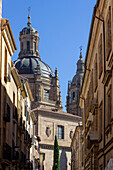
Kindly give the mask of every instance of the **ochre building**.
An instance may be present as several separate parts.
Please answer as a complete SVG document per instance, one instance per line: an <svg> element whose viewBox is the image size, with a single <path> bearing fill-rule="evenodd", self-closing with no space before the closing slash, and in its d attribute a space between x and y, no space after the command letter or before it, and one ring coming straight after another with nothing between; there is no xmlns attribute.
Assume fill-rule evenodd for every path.
<svg viewBox="0 0 113 170"><path fill-rule="evenodd" d="M80 98L80 105L83 111L83 143L82 141L83 152L82 169L93 170L103 170L108 168L111 169L113 157L113 0L97 0L94 10L92 18L87 50L86 54L85 65L86 67L82 87Z"/></svg>

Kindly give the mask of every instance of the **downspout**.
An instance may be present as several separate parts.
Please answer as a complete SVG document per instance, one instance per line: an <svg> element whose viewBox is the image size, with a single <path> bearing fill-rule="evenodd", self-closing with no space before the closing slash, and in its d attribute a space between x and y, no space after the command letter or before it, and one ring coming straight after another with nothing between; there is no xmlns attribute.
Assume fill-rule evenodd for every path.
<svg viewBox="0 0 113 170"><path fill-rule="evenodd" d="M2 10L2 0L0 0L0 116L2 116L1 111L1 100L2 98L1 93L2 83L1 78L2 76L1 77L2 73L1 74L2 70L1 68L2 62L2 37L1 28L1 24ZM0 134L2 134L1 130L2 131L1 125L1 121L0 123ZM2 118L1 119L2 121ZM0 139L1 140L1 137ZM0 141L0 142L1 142L2 141Z"/></svg>
<svg viewBox="0 0 113 170"><path fill-rule="evenodd" d="M104 83L104 149L105 147L106 142L105 139L105 123L106 109L106 88ZM104 50L104 76L106 72L106 67L105 54L105 23L103 19L103 36ZM104 170L105 168L105 163L106 159L105 156L105 152L104 155Z"/></svg>

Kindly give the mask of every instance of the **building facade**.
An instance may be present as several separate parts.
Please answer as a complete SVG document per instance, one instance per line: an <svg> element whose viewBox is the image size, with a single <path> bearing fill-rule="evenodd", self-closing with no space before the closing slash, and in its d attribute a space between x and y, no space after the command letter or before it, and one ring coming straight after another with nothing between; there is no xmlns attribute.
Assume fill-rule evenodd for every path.
<svg viewBox="0 0 113 170"><path fill-rule="evenodd" d="M111 169L112 162L113 154L113 122L112 124L113 116L113 0L97 0L97 2L94 9L91 26L86 56L85 62L86 68L80 97L80 105L83 110L83 137L84 135L82 146L83 144L83 155L84 153L83 162L83 169L89 169L93 170L97 169L102 170L107 167Z"/></svg>
<svg viewBox="0 0 113 170"><path fill-rule="evenodd" d="M58 139L60 150L60 161L61 159L60 169L65 170L70 169L69 163L71 160L71 151L70 146L73 133L77 124L81 121L81 117L73 115L68 113L62 112L62 106L60 90L59 82L58 73L57 69L55 69L55 75L49 66L41 60L39 53L38 45L39 41L39 35L37 31L31 26L30 15L28 15L28 20L27 27L23 28L21 32L20 33L20 51L18 59L14 62L14 64L18 71L18 73L28 79L29 83L34 99L31 106L32 108L32 112L34 112L37 120L38 122L36 126L35 136L40 136L41 140L39 143L39 157L38 157L40 164L40 169L47 169L51 170L53 165L53 158L54 138L56 134ZM70 137L71 134L71 139Z"/></svg>
<svg viewBox="0 0 113 170"><path fill-rule="evenodd" d="M51 109L47 107L41 107L34 109L33 111L35 114L38 121L38 124L36 130L36 134L40 136L41 138L39 145L40 152L44 153L45 154L44 165L44 169L49 170L47 169L52 170L53 166L53 162L54 142L55 135L57 135L58 142L59 146L60 158L60 169L63 170L70 170L71 168L70 163L71 165L71 150L70 146L73 136L75 129L75 128L78 124L78 122L81 122L81 117L77 116L57 110Z"/></svg>
<svg viewBox="0 0 113 170"><path fill-rule="evenodd" d="M12 64L11 61L11 57L16 49L17 49L12 33L10 25L8 20L2 18L1 21L1 43L0 68L0 82L1 80L0 89L0 161L0 168L3 168L7 166L11 166L11 156L12 140L9 139L13 139L14 142L16 142L16 135L15 137L16 131L16 126L14 123L14 130L13 127L13 112L14 114L16 113L12 111L15 106L16 109L15 110L16 112L17 106L17 100L16 101L13 108L13 94L11 92L11 86L13 86L13 92L17 94L17 92L17 88L13 78L11 75L11 68ZM17 98L17 95L14 97L17 99Z"/></svg>
<svg viewBox="0 0 113 170"><path fill-rule="evenodd" d="M76 126L76 127L73 137L71 144L72 155L71 156L71 162L72 170L82 170L82 159L83 155L82 150L82 143L83 137L82 132L83 128L82 125L78 124L80 125Z"/></svg>
<svg viewBox="0 0 113 170"><path fill-rule="evenodd" d="M0 66L0 120L0 169L19 169L23 169L33 167L33 161L34 161L30 155L30 150L34 133L33 134L34 124L33 117L31 114L31 103L33 100L32 94L28 83L26 79L18 75L18 73L12 63L11 57L17 48L15 42L11 28L8 20L2 18L1 21L1 45ZM33 151L36 148L32 148Z"/></svg>
<svg viewBox="0 0 113 170"><path fill-rule="evenodd" d="M75 75L72 80L72 83L70 80L68 83L68 91L66 105L67 112L73 114L80 116L82 116L82 111L79 105L79 98L82 84L82 80L84 75L84 62L82 58L82 52L80 52L80 57L77 63L77 71Z"/></svg>

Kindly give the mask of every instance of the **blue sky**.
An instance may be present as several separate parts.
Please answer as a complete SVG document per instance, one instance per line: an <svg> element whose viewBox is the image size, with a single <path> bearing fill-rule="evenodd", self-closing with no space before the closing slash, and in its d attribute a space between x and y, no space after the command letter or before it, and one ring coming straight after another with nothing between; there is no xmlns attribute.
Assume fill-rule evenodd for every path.
<svg viewBox="0 0 113 170"><path fill-rule="evenodd" d="M40 38L39 45L39 52L42 60L49 65L54 72L56 67L58 68L61 94L64 110L65 111L66 98L67 92L68 80L72 80L73 77L76 73L76 64L79 57L80 50L79 48L82 44L83 50L83 59L85 59L86 52L88 40L93 9L96 3L96 0L39 0L3 0L3 10L2 17L9 19L18 50L14 54L12 58L13 61L17 59L20 47L19 40L19 32L25 27L27 23L28 9L29 5L31 8L31 21L32 25L39 33Z"/></svg>

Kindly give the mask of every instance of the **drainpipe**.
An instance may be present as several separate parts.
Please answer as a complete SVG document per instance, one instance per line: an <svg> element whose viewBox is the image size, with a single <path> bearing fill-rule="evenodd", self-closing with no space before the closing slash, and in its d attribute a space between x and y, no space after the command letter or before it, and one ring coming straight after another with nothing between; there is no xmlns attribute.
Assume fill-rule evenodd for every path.
<svg viewBox="0 0 113 170"><path fill-rule="evenodd" d="M93 16L102 22L103 24L103 46L104 50L103 48L104 52L104 74L105 76L106 69L106 65L105 52L105 21L102 19L96 16ZM104 84L104 149L105 147L105 118L106 104L106 88ZM104 170L105 168L105 163L106 160L105 156L105 152L104 155Z"/></svg>

